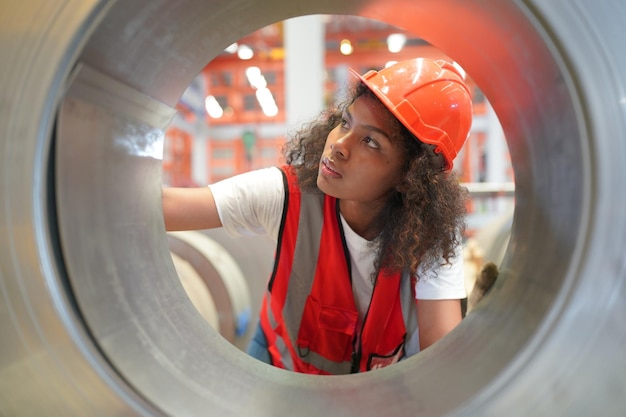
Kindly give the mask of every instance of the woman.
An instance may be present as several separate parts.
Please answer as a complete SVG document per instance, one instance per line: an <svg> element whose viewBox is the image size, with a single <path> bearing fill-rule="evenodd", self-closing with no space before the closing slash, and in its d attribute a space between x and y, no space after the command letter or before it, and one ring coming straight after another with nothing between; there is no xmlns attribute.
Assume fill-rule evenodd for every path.
<svg viewBox="0 0 626 417"><path fill-rule="evenodd" d="M460 299L465 297L461 248L466 196L451 170L453 160L468 136L472 117L471 98L461 76L451 64L422 58L397 63L378 72L372 71L359 79L351 98L340 108L327 110L317 120L301 129L285 148L287 166L250 172L200 189L163 189L163 210L167 230L203 229L223 226L232 234L266 233L277 242L276 260L261 310L259 326L248 353L275 366L300 372L319 374L341 374L366 371L386 366L427 348L454 328L461 320Z"/></svg>

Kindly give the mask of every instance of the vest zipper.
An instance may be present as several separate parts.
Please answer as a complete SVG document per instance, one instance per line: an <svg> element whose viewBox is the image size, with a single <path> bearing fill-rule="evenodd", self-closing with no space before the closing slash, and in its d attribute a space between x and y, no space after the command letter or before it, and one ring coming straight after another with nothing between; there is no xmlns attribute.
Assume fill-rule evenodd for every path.
<svg viewBox="0 0 626 417"><path fill-rule="evenodd" d="M365 322L365 318L367 317L367 312L362 325L359 334L355 336L353 343L353 352L351 356L351 373L358 373L360 370L360 365L362 354L362 347L361 349L362 344L361 339L362 341L363 330ZM368 307L368 313L369 311L369 305Z"/></svg>
<svg viewBox="0 0 626 417"><path fill-rule="evenodd" d="M352 361L351 368L351 373L357 373L359 372L360 354L360 350L359 352L353 351L351 361Z"/></svg>
<svg viewBox="0 0 626 417"><path fill-rule="evenodd" d="M352 363L351 366L351 373L356 373L360 372L360 364L362 357L362 345L363 333L365 326L369 313L371 306L374 294L375 289L378 281L378 276L377 276L373 286L372 292L366 313L364 317L358 337L355 336L355 339L353 343L353 352L351 356Z"/></svg>

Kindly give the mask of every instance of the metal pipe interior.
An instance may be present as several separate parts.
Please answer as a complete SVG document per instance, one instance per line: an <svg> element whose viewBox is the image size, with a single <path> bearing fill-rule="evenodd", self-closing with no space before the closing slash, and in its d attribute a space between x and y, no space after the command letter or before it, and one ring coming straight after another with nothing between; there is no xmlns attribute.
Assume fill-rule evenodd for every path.
<svg viewBox="0 0 626 417"><path fill-rule="evenodd" d="M46 1L27 0L3 7L3 61L0 65L0 136L0 223L2 227L0 329L0 415L103 415L337 416L437 416L618 415L626 408L624 298L626 225L622 162L626 158L624 96L626 57L621 51L626 4L618 2L553 1L367 0L360 1L242 0ZM177 99L201 68L231 42L265 25L291 17L315 13L351 14L374 18L409 29L459 62L474 78L495 109L506 133L516 180L516 206L510 242L501 267L501 278L489 297L442 342L399 365L366 374L331 377L300 375L269 367L247 357L206 326L185 297L170 260L160 210L160 146Z"/></svg>

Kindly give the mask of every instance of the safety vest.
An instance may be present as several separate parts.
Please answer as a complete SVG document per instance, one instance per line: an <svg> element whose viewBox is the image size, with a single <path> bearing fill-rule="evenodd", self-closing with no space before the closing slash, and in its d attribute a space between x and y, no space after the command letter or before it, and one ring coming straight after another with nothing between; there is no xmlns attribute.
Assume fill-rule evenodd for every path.
<svg viewBox="0 0 626 417"><path fill-rule="evenodd" d="M268 348L273 365L298 372L314 374L343 374L361 372L386 366L398 361L403 357L410 315L416 315L413 282L408 273L380 273L375 281L372 299L362 324L358 326L358 314L352 290L350 258L340 222L338 199L319 193L301 193L292 167L284 167L282 171L285 184L285 200L273 272L264 298L260 316L261 326L268 342Z"/></svg>

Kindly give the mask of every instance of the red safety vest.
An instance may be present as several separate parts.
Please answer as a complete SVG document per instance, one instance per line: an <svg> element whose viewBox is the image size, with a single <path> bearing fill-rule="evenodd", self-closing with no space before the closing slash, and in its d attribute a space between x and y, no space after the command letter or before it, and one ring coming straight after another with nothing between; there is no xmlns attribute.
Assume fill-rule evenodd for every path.
<svg viewBox="0 0 626 417"><path fill-rule="evenodd" d="M284 167L285 201L274 268L263 302L260 317L261 326L266 337L273 365L298 372L317 374L343 374L371 370L397 362L404 356L404 346L407 336L406 325L411 315L416 316L413 283L408 273L380 273L375 282L372 298L362 326L358 329L358 316L352 289L349 255L340 223L337 199L320 193L301 193L293 168Z"/></svg>

